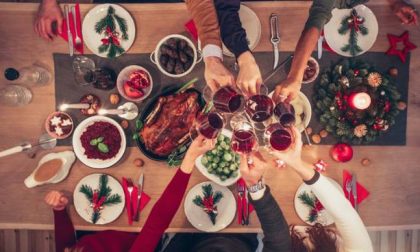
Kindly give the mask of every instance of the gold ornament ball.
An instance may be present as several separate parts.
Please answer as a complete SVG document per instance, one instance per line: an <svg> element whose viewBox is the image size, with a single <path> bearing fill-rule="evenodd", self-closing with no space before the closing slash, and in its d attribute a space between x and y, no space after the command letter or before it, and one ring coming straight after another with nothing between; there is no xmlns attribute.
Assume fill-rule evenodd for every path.
<svg viewBox="0 0 420 252"><path fill-rule="evenodd" d="M394 68L389 69L389 74L394 77L397 77L398 75L398 69L394 67Z"/></svg>
<svg viewBox="0 0 420 252"><path fill-rule="evenodd" d="M367 158L363 158L361 161L361 164L364 166L369 166L371 164L371 160Z"/></svg>
<svg viewBox="0 0 420 252"><path fill-rule="evenodd" d="M321 130L319 134L320 136L320 137L324 138L328 136L328 132L325 130Z"/></svg>
<svg viewBox="0 0 420 252"><path fill-rule="evenodd" d="M313 134L315 135L312 135L312 141L317 144L321 142L321 136L317 134Z"/></svg>
<svg viewBox="0 0 420 252"><path fill-rule="evenodd" d="M367 78L368 84L372 87L377 87L382 84L382 77L380 73L376 72L373 72L369 74Z"/></svg>
<svg viewBox="0 0 420 252"><path fill-rule="evenodd" d="M111 94L109 98L111 104L115 105L119 103L120 99L119 95L117 94Z"/></svg>
<svg viewBox="0 0 420 252"><path fill-rule="evenodd" d="M404 111L407 107L407 104L405 102L401 101L397 103L397 108L402 111L403 109Z"/></svg>

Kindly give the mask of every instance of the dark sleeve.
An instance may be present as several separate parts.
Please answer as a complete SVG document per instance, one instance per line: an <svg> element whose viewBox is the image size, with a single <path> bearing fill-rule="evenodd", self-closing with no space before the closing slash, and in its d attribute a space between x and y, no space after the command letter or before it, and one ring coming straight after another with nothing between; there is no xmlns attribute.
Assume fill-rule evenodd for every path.
<svg viewBox="0 0 420 252"><path fill-rule="evenodd" d="M270 189L267 185L264 195L261 199L254 201L249 195L249 198L255 209L263 230L264 235L263 242L264 246L263 247L263 252L276 252L291 251L291 239L288 224L285 219L282 212L270 191Z"/></svg>
<svg viewBox="0 0 420 252"><path fill-rule="evenodd" d="M186 174L179 168L177 172L159 199L155 204L143 228L136 239L130 250L131 251L153 252L161 238L162 235L169 225L177 211L183 198L191 174Z"/></svg>
<svg viewBox="0 0 420 252"><path fill-rule="evenodd" d="M311 7L309 11L309 16L305 25L305 30L306 30L313 27L317 28L318 30L322 30L325 24L331 19L332 15L332 11L335 6L336 2L341 0L313 0L312 6Z"/></svg>
<svg viewBox="0 0 420 252"><path fill-rule="evenodd" d="M69 248L74 246L76 243L75 231L72 223L66 210L65 208L64 210L58 211L53 210L54 214L54 224L55 240L56 252L63 252L65 248Z"/></svg>
<svg viewBox="0 0 420 252"><path fill-rule="evenodd" d="M215 5L219 22L222 40L225 45L235 56L235 57L239 57L242 53L249 50L246 32L242 27L242 25L239 16L240 0L214 0Z"/></svg>

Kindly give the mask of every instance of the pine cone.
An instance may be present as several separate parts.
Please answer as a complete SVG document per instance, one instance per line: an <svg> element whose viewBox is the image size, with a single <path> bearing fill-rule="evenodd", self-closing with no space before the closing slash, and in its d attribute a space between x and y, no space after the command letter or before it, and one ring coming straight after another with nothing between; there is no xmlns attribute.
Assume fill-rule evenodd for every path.
<svg viewBox="0 0 420 252"><path fill-rule="evenodd" d="M361 124L357 126L354 129L354 135L360 138L366 135L367 133L367 126L365 124Z"/></svg>
<svg viewBox="0 0 420 252"><path fill-rule="evenodd" d="M367 78L368 84L372 87L377 87L382 84L382 77L380 73L376 72L373 72L369 74Z"/></svg>

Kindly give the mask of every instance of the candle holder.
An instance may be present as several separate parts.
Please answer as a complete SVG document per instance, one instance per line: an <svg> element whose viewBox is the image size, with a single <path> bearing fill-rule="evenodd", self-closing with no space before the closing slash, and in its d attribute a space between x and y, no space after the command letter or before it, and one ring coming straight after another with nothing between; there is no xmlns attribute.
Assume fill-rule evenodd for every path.
<svg viewBox="0 0 420 252"><path fill-rule="evenodd" d="M372 100L369 94L366 92L360 91L362 92L355 92L349 95L347 102L352 109L359 110L366 110L371 104Z"/></svg>
<svg viewBox="0 0 420 252"><path fill-rule="evenodd" d="M98 114L101 115L118 115L118 116L127 120L131 120L135 119L138 115L138 108L135 103L131 102L128 102L120 106L116 109L102 109L98 110Z"/></svg>

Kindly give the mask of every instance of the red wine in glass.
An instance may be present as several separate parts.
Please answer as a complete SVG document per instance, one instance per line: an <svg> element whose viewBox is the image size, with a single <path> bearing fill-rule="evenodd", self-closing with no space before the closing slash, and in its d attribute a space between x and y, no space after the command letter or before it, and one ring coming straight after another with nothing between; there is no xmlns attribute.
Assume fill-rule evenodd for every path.
<svg viewBox="0 0 420 252"><path fill-rule="evenodd" d="M238 153L241 153L245 154L250 153L255 150L255 149L257 145L257 140L255 135L253 131L240 129L241 130L234 131L233 134L231 144L232 150Z"/></svg>
<svg viewBox="0 0 420 252"><path fill-rule="evenodd" d="M262 95L258 94L260 95L254 95L249 98L246 102L245 107L245 109L252 121L259 123L263 122L267 120L272 116L274 108L274 106L273 102L271 98L265 95Z"/></svg>
<svg viewBox="0 0 420 252"><path fill-rule="evenodd" d="M216 92L213 97L213 103L216 109L227 113L233 113L237 111L242 108L244 103L244 99L243 95L239 94L235 89L229 86L226 86L221 88L217 91Z"/></svg>
<svg viewBox="0 0 420 252"><path fill-rule="evenodd" d="M291 145L293 141L292 134L289 128L284 128L281 124L277 123L269 126L266 131L264 135L267 143L273 149L279 151L284 151L288 149Z"/></svg>
<svg viewBox="0 0 420 252"><path fill-rule="evenodd" d="M198 126L198 130L201 135L208 139L215 139L218 135L222 129L224 125L224 120L222 116L218 113L214 112L210 112L209 114L205 115L205 117L202 121Z"/></svg>
<svg viewBox="0 0 420 252"><path fill-rule="evenodd" d="M296 120L295 117L295 111L293 105L292 105L289 103L281 102L277 104L274 109L274 114L278 119L281 125L285 127L288 127L293 126Z"/></svg>

